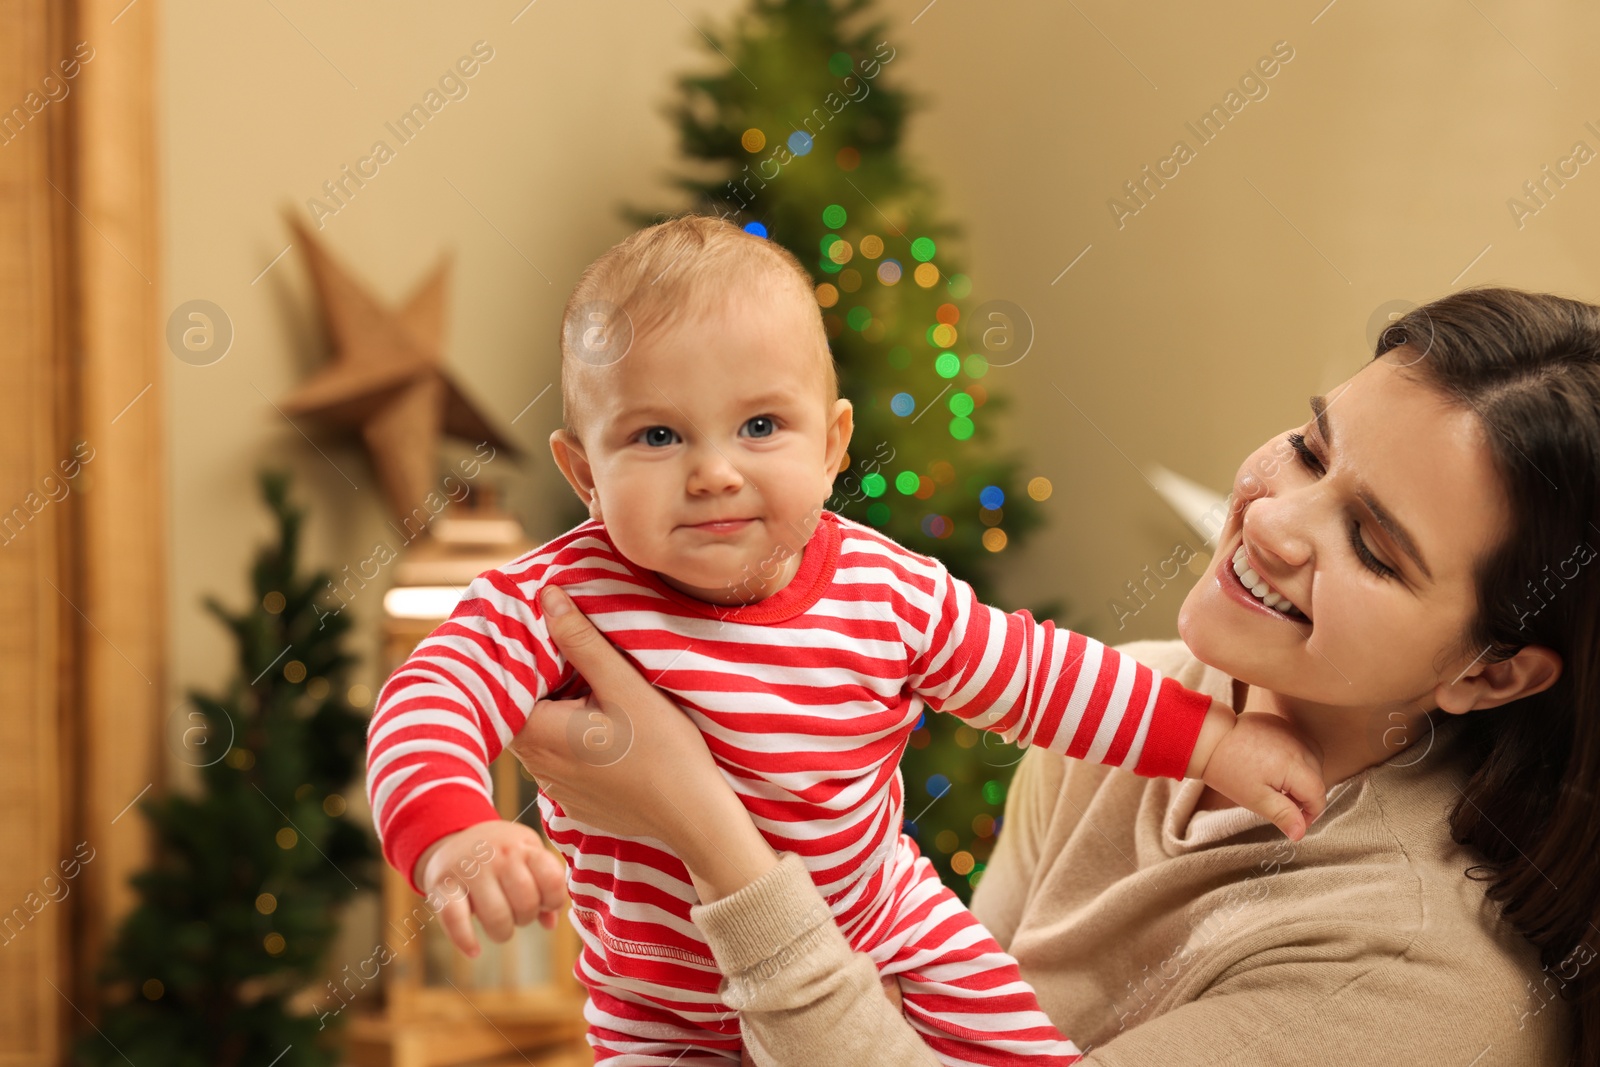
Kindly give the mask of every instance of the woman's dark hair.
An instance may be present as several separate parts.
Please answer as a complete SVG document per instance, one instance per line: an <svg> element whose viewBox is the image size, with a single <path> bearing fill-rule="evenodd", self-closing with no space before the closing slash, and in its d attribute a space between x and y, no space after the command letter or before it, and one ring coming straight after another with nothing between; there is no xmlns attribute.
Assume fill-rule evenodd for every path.
<svg viewBox="0 0 1600 1067"><path fill-rule="evenodd" d="M1537 948L1546 973L1536 985L1541 998L1559 996L1571 1004L1577 1023L1575 1063L1600 1064L1600 737L1600 377L1600 307L1556 296L1501 288L1473 288L1416 308L1385 329L1376 342L1375 357L1388 352L1450 402L1477 412L1509 505L1510 527L1502 544L1478 562L1476 617L1461 647L1491 662L1508 658L1525 645L1545 646L1561 655L1564 669L1554 686L1499 709L1469 713L1462 725L1476 766L1450 816L1453 837L1485 860L1467 873L1488 883L1487 896L1501 905L1503 918Z"/></svg>

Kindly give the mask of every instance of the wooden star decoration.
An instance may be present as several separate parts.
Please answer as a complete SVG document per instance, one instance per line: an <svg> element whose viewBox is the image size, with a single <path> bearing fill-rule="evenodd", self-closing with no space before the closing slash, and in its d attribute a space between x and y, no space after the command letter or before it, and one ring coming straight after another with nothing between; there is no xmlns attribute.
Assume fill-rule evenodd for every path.
<svg viewBox="0 0 1600 1067"><path fill-rule="evenodd" d="M333 360L290 394L281 405L289 416L306 416L335 429L358 429L373 463L388 508L397 518L411 517L431 493L439 491L438 454L440 438L446 435L476 443L485 442L517 459L521 451L495 427L443 366L442 346L450 262L447 254L398 309L386 306L357 281L294 215L287 218L303 251L319 296L334 351Z"/></svg>

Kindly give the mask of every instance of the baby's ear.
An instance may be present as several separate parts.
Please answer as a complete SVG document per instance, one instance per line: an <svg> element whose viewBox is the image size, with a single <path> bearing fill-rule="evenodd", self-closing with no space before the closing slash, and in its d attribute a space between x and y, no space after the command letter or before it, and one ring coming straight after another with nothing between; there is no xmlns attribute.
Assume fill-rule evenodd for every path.
<svg viewBox="0 0 1600 1067"><path fill-rule="evenodd" d="M548 439L554 460L571 487L590 512L591 516L597 518L598 503L591 469L580 441L563 427L554 431Z"/></svg>
<svg viewBox="0 0 1600 1067"><path fill-rule="evenodd" d="M853 434L853 406L849 400L841 398L833 402L829 409L825 459L826 471L831 491L832 479L839 473L847 458L849 445Z"/></svg>

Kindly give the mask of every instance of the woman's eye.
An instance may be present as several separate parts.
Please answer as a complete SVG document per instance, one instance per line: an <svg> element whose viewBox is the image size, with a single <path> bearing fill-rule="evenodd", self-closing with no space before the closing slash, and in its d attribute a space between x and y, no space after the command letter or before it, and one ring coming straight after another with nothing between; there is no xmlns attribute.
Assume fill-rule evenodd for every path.
<svg viewBox="0 0 1600 1067"><path fill-rule="evenodd" d="M654 447L662 447L674 443L677 439L677 433L666 426L656 426L648 428L640 433L638 439L649 446Z"/></svg>
<svg viewBox="0 0 1600 1067"><path fill-rule="evenodd" d="M766 437L775 432L776 427L775 420L769 416L757 416L747 420L744 427L750 437Z"/></svg>
<svg viewBox="0 0 1600 1067"><path fill-rule="evenodd" d="M1379 560L1366 544L1361 535L1359 523L1352 523L1350 534L1350 540L1357 556L1364 566L1380 577L1386 578L1395 576L1396 572Z"/></svg>
<svg viewBox="0 0 1600 1067"><path fill-rule="evenodd" d="M1385 564L1370 550L1361 534L1360 524L1352 522L1349 532L1351 546L1361 564L1380 577L1387 578L1396 576L1396 572ZM1324 473L1321 462L1307 445L1303 434L1296 432L1288 435L1290 445L1298 455L1302 464L1315 473Z"/></svg>
<svg viewBox="0 0 1600 1067"><path fill-rule="evenodd" d="M1297 432L1288 434L1288 440L1292 448L1297 454L1302 465L1316 473L1321 473L1323 468L1320 461L1306 443L1304 434Z"/></svg>

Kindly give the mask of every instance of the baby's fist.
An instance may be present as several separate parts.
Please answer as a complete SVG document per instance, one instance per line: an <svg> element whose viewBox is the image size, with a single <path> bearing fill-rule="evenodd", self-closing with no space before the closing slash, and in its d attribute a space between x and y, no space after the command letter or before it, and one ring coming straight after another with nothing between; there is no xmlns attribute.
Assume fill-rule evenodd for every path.
<svg viewBox="0 0 1600 1067"><path fill-rule="evenodd" d="M1286 720L1270 713L1240 713L1228 731L1216 745L1200 775L1209 786L1240 805L1270 820L1292 840L1300 840L1327 804L1320 752Z"/></svg>
<svg viewBox="0 0 1600 1067"><path fill-rule="evenodd" d="M422 889L454 944L467 956L476 957L480 951L470 918L476 913L487 935L499 944L509 940L515 928L536 920L551 929L565 897L564 865L535 830L521 823L498 819L480 823L441 838L420 855L417 863L415 882Z"/></svg>

